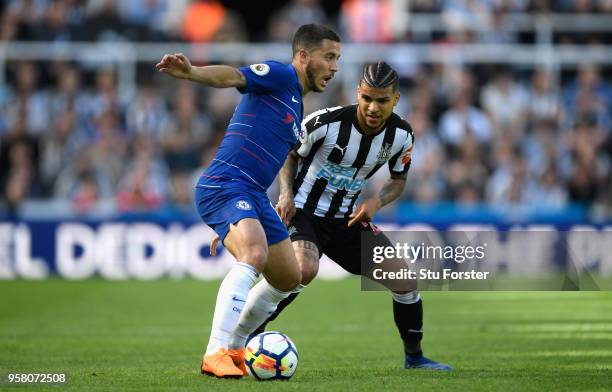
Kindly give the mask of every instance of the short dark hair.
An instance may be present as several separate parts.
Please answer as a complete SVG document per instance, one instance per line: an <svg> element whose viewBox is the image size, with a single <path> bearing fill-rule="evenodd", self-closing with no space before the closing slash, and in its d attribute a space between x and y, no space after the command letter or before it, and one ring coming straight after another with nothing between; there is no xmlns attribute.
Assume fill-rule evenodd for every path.
<svg viewBox="0 0 612 392"><path fill-rule="evenodd" d="M380 61L376 63L369 63L364 66L362 77L360 82L368 86L375 88L385 88L391 86L394 92L399 89L399 78L397 73L390 65L383 61Z"/></svg>
<svg viewBox="0 0 612 392"><path fill-rule="evenodd" d="M309 51L321 46L321 42L325 39L337 42L341 42L340 38L336 32L330 28L326 26L318 24L307 24L299 27L299 28L294 35L292 45L293 55L295 55L300 48L304 48Z"/></svg>

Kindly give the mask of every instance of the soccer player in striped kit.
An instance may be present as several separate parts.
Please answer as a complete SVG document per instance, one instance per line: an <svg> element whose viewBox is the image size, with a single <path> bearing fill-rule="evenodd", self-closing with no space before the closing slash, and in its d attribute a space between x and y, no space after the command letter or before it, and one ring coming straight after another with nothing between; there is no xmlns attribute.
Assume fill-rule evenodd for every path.
<svg viewBox="0 0 612 392"><path fill-rule="evenodd" d="M267 322L276 318L279 314L317 274L320 257L324 254L351 273L371 277L371 271L362 271L361 253L362 233L372 233L372 238L384 247L392 244L370 221L379 209L397 199L403 192L411 160L414 138L411 126L392 111L400 99L398 75L385 61L365 65L358 89L358 105L325 109L312 113L302 123L302 133L299 143L289 156L279 175L281 191L276 209L287 226L302 274L301 285L289 296L280 303L276 311L263 325L258 326L248 318L252 307L257 308L258 300L253 301L245 309L232 340L236 346L244 344L250 333L256 334L263 331ZM421 348L423 317L422 302L415 282L407 282L401 287L385 283L392 292L394 320L404 344L405 368L424 368L438 370L452 370L448 366L424 357ZM377 196L368 198L355 207L357 199L368 179L385 164L389 165L390 177ZM258 294L258 283L252 293Z"/></svg>

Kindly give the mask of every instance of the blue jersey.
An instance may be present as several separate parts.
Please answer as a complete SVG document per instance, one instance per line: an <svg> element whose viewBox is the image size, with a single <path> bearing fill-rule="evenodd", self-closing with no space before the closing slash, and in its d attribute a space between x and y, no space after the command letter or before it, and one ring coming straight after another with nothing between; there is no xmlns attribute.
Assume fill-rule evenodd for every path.
<svg viewBox="0 0 612 392"><path fill-rule="evenodd" d="M246 86L240 91L243 95L231 119L222 142L211 164L198 181L198 186L211 188L229 185L229 181L241 183L264 191L270 186L284 162L289 152L297 142L301 128L300 124L303 116L302 91L294 66L272 61L262 63L240 68L246 79Z"/></svg>

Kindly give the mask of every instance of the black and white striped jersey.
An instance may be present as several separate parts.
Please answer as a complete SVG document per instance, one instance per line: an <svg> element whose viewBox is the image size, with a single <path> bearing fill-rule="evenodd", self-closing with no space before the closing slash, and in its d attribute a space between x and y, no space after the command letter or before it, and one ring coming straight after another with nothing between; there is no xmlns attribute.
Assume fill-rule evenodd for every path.
<svg viewBox="0 0 612 392"><path fill-rule="evenodd" d="M302 121L302 128L296 150L300 158L293 189L296 207L321 217L334 218L348 218L367 180L381 167L388 162L389 170L393 173L399 174L407 172L409 168L414 138L410 125L394 113L387 121L385 125L376 135L365 135L357 123L357 105L328 108L313 112Z"/></svg>

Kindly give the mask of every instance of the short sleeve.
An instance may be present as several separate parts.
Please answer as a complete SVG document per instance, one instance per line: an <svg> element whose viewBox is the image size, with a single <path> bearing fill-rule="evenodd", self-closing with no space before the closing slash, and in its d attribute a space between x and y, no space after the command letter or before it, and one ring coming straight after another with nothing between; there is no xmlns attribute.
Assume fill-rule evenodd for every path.
<svg viewBox="0 0 612 392"><path fill-rule="evenodd" d="M242 93L268 93L279 90L296 83L297 76L291 67L285 64L271 61L238 68L246 78L246 86L238 91Z"/></svg>
<svg viewBox="0 0 612 392"><path fill-rule="evenodd" d="M398 174L403 174L408 172L411 163L413 147L414 147L414 137L411 131L407 133L406 140L402 146L401 150L389 160L389 169L391 173Z"/></svg>

